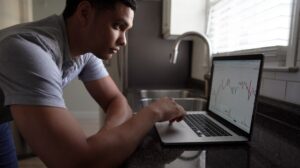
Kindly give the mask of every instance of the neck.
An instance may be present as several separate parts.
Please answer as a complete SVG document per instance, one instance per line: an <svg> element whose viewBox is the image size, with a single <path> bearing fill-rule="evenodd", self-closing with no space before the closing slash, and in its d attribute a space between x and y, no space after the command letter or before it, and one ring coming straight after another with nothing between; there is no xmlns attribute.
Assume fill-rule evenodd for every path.
<svg viewBox="0 0 300 168"><path fill-rule="evenodd" d="M66 30L68 38L69 47L70 51L72 57L76 57L81 55L85 53L87 52L83 49L85 48L84 44L83 39L80 32L79 25L76 24L72 18L66 18L65 20Z"/></svg>

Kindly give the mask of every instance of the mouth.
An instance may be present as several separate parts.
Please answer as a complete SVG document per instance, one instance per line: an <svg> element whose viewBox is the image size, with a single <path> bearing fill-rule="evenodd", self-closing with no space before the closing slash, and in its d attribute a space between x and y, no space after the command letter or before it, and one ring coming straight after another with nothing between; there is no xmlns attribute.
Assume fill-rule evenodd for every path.
<svg viewBox="0 0 300 168"><path fill-rule="evenodd" d="M119 48L111 48L110 51L114 54L116 54L119 50Z"/></svg>

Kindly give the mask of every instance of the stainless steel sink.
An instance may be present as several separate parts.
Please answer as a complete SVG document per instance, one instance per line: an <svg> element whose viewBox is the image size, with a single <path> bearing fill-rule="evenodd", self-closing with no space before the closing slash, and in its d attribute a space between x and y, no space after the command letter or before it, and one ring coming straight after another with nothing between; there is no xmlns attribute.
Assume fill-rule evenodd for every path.
<svg viewBox="0 0 300 168"><path fill-rule="evenodd" d="M182 106L186 111L198 111L205 110L207 102L205 99L201 98L173 98L176 102ZM140 100L142 106L146 106L152 103L154 101L159 99L157 98L144 98Z"/></svg>
<svg viewBox="0 0 300 168"><path fill-rule="evenodd" d="M201 92L196 90L182 89L173 89L175 90L169 89L162 89L160 90L140 90L140 97L143 98L159 98L164 97L179 98L196 97L201 97Z"/></svg>

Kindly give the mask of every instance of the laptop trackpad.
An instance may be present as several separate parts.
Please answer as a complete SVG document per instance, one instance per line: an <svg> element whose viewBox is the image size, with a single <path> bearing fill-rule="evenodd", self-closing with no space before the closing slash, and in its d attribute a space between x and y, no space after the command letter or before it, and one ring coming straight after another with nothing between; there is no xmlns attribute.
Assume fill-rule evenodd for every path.
<svg viewBox="0 0 300 168"><path fill-rule="evenodd" d="M184 121L178 122L174 122L173 124L169 124L168 120L167 122L156 123L155 126L161 138L162 142L170 143L175 142L173 143L180 142L192 142L198 139L199 138L188 126Z"/></svg>

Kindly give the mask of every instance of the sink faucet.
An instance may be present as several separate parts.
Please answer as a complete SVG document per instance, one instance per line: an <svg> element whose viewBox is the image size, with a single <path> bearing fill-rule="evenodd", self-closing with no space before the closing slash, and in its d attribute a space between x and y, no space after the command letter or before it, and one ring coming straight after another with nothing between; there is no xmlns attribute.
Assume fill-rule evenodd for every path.
<svg viewBox="0 0 300 168"><path fill-rule="evenodd" d="M208 72L204 75L205 85L205 89L204 93L206 98L208 97L208 88L209 82L208 82L210 78L210 66L211 52L210 43L208 39L205 35L199 33L197 32L191 31L183 34L178 37L173 45L172 49L173 49L171 54L170 57L170 63L175 64L176 64L177 60L179 44L181 43L181 41L187 37L196 37L201 39L205 44L207 48L207 57L206 59L208 68Z"/></svg>

